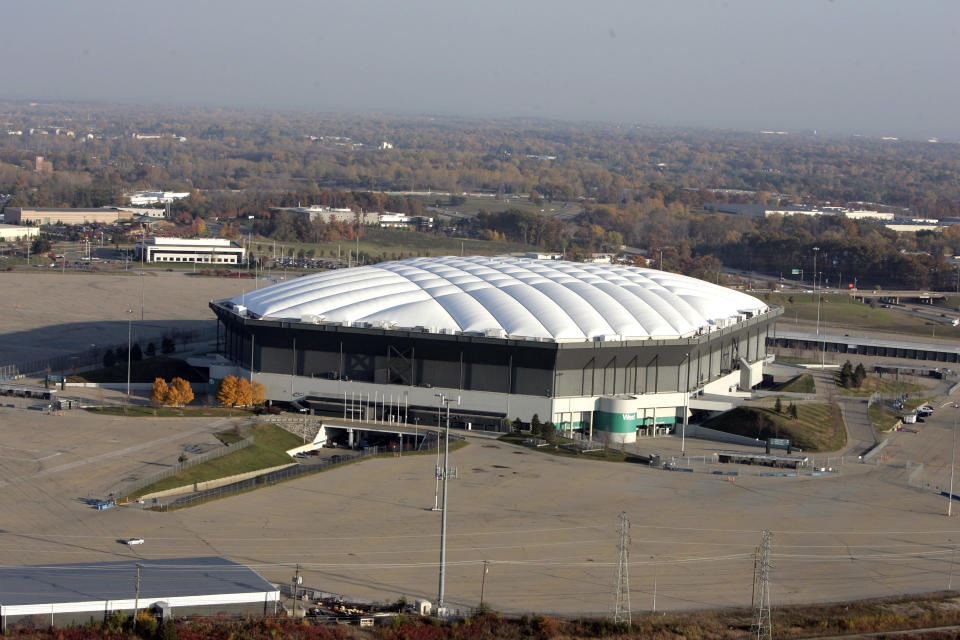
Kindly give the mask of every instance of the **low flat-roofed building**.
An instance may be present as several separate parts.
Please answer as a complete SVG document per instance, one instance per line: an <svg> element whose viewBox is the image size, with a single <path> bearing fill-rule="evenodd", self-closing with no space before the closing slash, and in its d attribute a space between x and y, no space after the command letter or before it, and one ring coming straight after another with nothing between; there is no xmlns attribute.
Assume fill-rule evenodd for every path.
<svg viewBox="0 0 960 640"><path fill-rule="evenodd" d="M127 194L125 194L131 205L136 206L160 203L169 203L175 200L186 198L191 194L187 192L146 191L140 191Z"/></svg>
<svg viewBox="0 0 960 640"><path fill-rule="evenodd" d="M45 225L62 224L69 225L91 223L116 223L133 219L134 215L128 210L122 210L116 207L88 208L41 208L11 207L4 207L4 221L8 224L24 224Z"/></svg>
<svg viewBox="0 0 960 640"><path fill-rule="evenodd" d="M246 252L244 248L237 245L226 239L213 238L187 239L172 237L155 237L135 244L135 256L139 261L142 251L146 252L143 259L148 262L200 263L221 265L232 264L240 264L244 262Z"/></svg>
<svg viewBox="0 0 960 640"><path fill-rule="evenodd" d="M8 224L2 224L0 227L0 241L12 241L36 237L39 233L39 227L19 226Z"/></svg>
<svg viewBox="0 0 960 640"><path fill-rule="evenodd" d="M41 628L80 624L103 620L118 611L130 614L135 610L155 608L165 615L211 615L221 613L236 615L257 615L274 614L278 611L279 589L248 567L221 557L191 557L187 558L141 559L114 562L0 567L0 619L3 632L19 626ZM139 575L139 598L134 592Z"/></svg>

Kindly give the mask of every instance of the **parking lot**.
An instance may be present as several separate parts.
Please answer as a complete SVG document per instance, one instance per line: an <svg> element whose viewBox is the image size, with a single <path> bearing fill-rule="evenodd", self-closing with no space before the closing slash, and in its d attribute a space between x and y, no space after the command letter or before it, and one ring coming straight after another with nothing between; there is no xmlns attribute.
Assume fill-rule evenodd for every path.
<svg viewBox="0 0 960 640"><path fill-rule="evenodd" d="M947 415L938 411L917 434L895 434L880 466L848 465L837 476L814 478L730 478L655 470L642 466L560 458L502 443L484 435L471 436L471 445L450 455L458 477L450 482L447 600L458 606L477 604L483 560L490 562L485 597L495 607L510 612L606 613L613 594L617 513L625 510L632 520L631 585L634 610L648 609L656 570L659 609L750 604L754 552L763 528L774 530L773 599L775 603L849 598L946 588L956 525L944 517L945 501L929 492L906 486L904 456L949 465ZM99 512L84 501L102 495L118 480L172 464L184 446L212 442L212 432L223 427L223 420L101 418L78 412L60 417L13 409L0 412L0 469L4 471L0 507L6 515L0 543L0 563L68 562L136 557L153 558L216 554L255 566L271 580L286 581L298 562L306 585L373 600L435 596L440 519L434 510L434 455L408 455L370 460L181 511L159 513L128 505ZM673 438L655 441L665 456L680 444ZM688 440L688 450L709 451L713 443ZM145 543L131 548L117 540L144 537Z"/></svg>

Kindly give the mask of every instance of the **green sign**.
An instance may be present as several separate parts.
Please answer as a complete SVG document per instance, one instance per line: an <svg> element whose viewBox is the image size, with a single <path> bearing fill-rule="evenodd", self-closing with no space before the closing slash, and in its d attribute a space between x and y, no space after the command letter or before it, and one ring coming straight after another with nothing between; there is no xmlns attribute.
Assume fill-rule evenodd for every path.
<svg viewBox="0 0 960 640"><path fill-rule="evenodd" d="M792 269L791 273L794 275L796 275L800 274L800 269Z"/></svg>
<svg viewBox="0 0 960 640"><path fill-rule="evenodd" d="M769 438L768 442L771 447L775 447L788 448L790 445L790 439Z"/></svg>

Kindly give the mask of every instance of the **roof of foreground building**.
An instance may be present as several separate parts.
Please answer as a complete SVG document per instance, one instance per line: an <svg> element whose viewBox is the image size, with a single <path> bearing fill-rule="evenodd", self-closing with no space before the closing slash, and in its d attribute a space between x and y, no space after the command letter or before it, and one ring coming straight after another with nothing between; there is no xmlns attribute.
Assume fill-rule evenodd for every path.
<svg viewBox="0 0 960 640"><path fill-rule="evenodd" d="M408 259L314 274L256 290L229 300L255 318L390 329L418 329L436 333L457 333L554 341L665 339L683 337L729 325L748 316L768 311L767 305L752 296L694 278L658 270L625 266L505 257L446 257Z"/></svg>

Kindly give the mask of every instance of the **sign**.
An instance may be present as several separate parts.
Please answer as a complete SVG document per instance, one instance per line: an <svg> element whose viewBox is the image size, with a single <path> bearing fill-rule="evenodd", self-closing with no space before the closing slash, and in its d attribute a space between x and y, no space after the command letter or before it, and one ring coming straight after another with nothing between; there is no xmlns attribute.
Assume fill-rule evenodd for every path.
<svg viewBox="0 0 960 640"><path fill-rule="evenodd" d="M769 438L768 442L771 447L775 447L788 448L790 445L790 439Z"/></svg>
<svg viewBox="0 0 960 640"><path fill-rule="evenodd" d="M800 273L800 269L792 269L791 272L794 275L799 275Z"/></svg>

